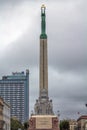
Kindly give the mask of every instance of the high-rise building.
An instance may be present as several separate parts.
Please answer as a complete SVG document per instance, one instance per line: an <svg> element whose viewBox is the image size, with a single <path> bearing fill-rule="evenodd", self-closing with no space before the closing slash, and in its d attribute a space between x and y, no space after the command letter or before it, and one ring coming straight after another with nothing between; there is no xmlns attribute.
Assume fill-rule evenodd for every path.
<svg viewBox="0 0 87 130"><path fill-rule="evenodd" d="M17 117L18 120L22 122L22 123L28 119L29 119L29 70L26 70L26 74L23 72L13 72L12 75L7 76L3 76L1 80L0 81L0 96L6 101L10 104L11 108L11 117Z"/></svg>

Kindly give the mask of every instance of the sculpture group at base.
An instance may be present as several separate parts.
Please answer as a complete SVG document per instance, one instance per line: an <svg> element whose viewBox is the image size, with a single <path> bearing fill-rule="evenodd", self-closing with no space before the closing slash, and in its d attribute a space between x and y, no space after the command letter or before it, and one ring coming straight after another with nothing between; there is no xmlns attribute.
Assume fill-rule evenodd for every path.
<svg viewBox="0 0 87 130"><path fill-rule="evenodd" d="M45 100L40 99L38 100L36 100L35 109L35 115L43 115L41 114L46 115L53 115L54 113L53 114L53 109L52 100L48 100L50 99L43 101Z"/></svg>

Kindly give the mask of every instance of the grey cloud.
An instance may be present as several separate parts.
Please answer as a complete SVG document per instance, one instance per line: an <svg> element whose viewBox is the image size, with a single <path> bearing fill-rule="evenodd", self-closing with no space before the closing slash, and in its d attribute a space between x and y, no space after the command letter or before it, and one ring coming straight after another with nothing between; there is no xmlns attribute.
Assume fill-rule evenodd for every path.
<svg viewBox="0 0 87 130"><path fill-rule="evenodd" d="M86 43L87 39L86 35L87 29L87 27L85 23L87 21L86 16L85 7L84 10L80 9L80 8L85 6L80 5L73 10L78 10L78 11L68 10L70 9L63 11L65 12L61 12L61 9L57 10L57 12L58 13L50 15L53 16L48 18L50 19L50 24L48 24L48 28L49 28L48 34L51 36L49 40L49 52L50 56L49 57L49 61L51 65L53 64L56 66L54 67L59 67L61 70L66 69L75 69L76 72L76 69L80 71L82 69L84 71L87 65L87 59L86 55L87 55L86 51L87 47ZM53 21L51 21L51 19L52 17ZM77 12L79 11L79 13ZM67 12L68 11L70 12Z"/></svg>
<svg viewBox="0 0 87 130"><path fill-rule="evenodd" d="M60 67L62 69L67 69L65 70L69 69L72 70L70 69L75 69L76 72L76 69L80 71L85 69L87 65L87 59L86 54L87 56L86 49L87 49L86 42L87 40L85 33L86 35L86 31L85 26L81 28L81 26L77 25L73 27L74 26L70 25L72 28L68 30L69 27L63 32L62 33L58 32L56 32L53 40L51 39L50 38L49 45L49 53L50 55L49 60L50 64L55 64L55 66ZM54 44L54 46L50 46L50 44Z"/></svg>
<svg viewBox="0 0 87 130"><path fill-rule="evenodd" d="M55 2L53 1L49 2L51 1L46 2L47 10L46 18L47 20L47 27L48 43L49 77L49 97L54 100L53 101L54 107L54 111L60 110L61 118L68 117L73 117L77 118L76 112L80 111L81 113L86 111L85 107L85 103L87 98L87 82L86 84L87 76L87 52L86 54L87 47L86 43L87 39L86 37L87 33L86 16L86 1L84 0L64 0L60 1L55 0ZM30 4L29 6L31 9L31 15L33 20L32 21L31 28L27 28L27 30L19 37L14 41L12 43L8 44L6 48L0 56L0 76L4 75L5 74L9 74L13 71L19 71L24 70L27 68L31 69L30 70L30 111L33 109L35 101L38 97L39 89L39 46L40 24L40 10L35 12L34 8L38 10L42 2L38 1L37 4L32 4L32 9ZM22 6L19 4L16 0L15 5ZM19 11L17 13L20 15Z"/></svg>

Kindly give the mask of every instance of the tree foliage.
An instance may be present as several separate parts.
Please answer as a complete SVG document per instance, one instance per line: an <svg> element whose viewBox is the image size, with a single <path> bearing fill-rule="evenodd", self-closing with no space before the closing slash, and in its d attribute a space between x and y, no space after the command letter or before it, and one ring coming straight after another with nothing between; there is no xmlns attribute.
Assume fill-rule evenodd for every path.
<svg viewBox="0 0 87 130"><path fill-rule="evenodd" d="M11 118L11 130L18 130L18 128L22 128L20 129L23 130L23 126L20 121L16 120L18 119Z"/></svg>
<svg viewBox="0 0 87 130"><path fill-rule="evenodd" d="M24 129L27 130L28 126L29 128L29 123L28 122L24 122Z"/></svg>
<svg viewBox="0 0 87 130"><path fill-rule="evenodd" d="M64 120L60 121L60 130L69 130L69 121L67 120Z"/></svg>

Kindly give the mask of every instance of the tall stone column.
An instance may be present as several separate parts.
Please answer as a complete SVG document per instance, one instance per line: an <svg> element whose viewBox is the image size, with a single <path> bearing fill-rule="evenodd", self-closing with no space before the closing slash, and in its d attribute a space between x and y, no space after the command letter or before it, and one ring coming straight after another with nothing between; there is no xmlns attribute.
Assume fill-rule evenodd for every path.
<svg viewBox="0 0 87 130"><path fill-rule="evenodd" d="M45 7L46 6L42 5L41 10L41 28L40 43L40 73L39 77L40 75L39 84L39 98L40 99L36 100L35 109L35 114L38 115L38 114L41 115L49 115L49 114L53 115L53 111L52 100L49 100L48 91L48 56L47 51L48 53L47 48L47 42L46 27L46 20L45 11Z"/></svg>
<svg viewBox="0 0 87 130"><path fill-rule="evenodd" d="M48 96L48 63L47 48L47 41L46 28L46 24L45 20L46 22L45 17L46 17L45 14L45 8L44 4L41 8L41 28L40 43L40 85L39 90L40 88L40 95L39 93L40 99L42 97L43 99L43 97L47 98Z"/></svg>
<svg viewBox="0 0 87 130"><path fill-rule="evenodd" d="M58 119L58 118L55 114L54 116L52 101L53 100L49 100L48 93L48 58L47 51L48 53L47 48L47 37L45 29L46 28L45 17L45 7L46 6L42 5L41 10L41 27L40 44L40 77L39 81L40 79L39 88L39 97L36 101L34 108L35 112L33 115L33 112L29 121L29 129L27 130L59 130Z"/></svg>
<svg viewBox="0 0 87 130"><path fill-rule="evenodd" d="M43 89L45 91L47 98L48 96L48 62L47 49L47 39L40 39L40 98L41 96L42 91L43 93Z"/></svg>

